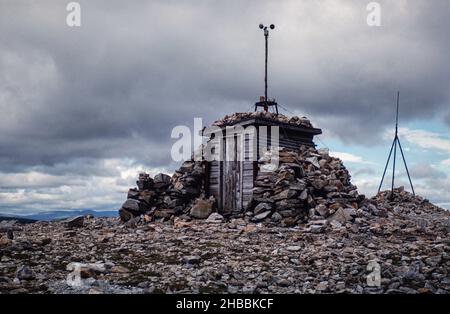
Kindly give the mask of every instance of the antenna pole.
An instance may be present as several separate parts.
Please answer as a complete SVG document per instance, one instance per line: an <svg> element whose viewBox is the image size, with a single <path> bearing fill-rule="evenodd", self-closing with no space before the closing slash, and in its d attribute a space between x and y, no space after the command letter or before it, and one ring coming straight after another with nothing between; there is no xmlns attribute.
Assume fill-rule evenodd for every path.
<svg viewBox="0 0 450 314"><path fill-rule="evenodd" d="M395 176L396 158L397 149L398 133L398 123L399 103L399 90L397 93L396 113L396 123L395 128L394 147L393 166L392 178L391 189L391 197L393 197L393 193L395 180Z"/></svg>
<svg viewBox="0 0 450 314"><path fill-rule="evenodd" d="M393 151L393 168L392 172L391 193L391 199L393 198L393 194L395 181L396 157L397 151L397 144L400 151L409 181L410 185L413 195L415 195L415 193L411 178L402 147L398 135L398 131L399 109L399 96L400 94L398 90L397 94L396 115L395 130L395 134L394 138L389 154L383 173L383 175L378 189L378 193L380 192L386 173L391 157Z"/></svg>
<svg viewBox="0 0 450 314"><path fill-rule="evenodd" d="M267 84L268 86L267 79L268 58L268 38L269 32L266 28L264 31L265 41L265 94L264 92L265 97L265 101L268 101L267 94Z"/></svg>
<svg viewBox="0 0 450 314"><path fill-rule="evenodd" d="M264 82L264 96L261 96L259 101L255 105L255 111L256 111L258 107L262 107L265 112L269 112L269 107L274 105L276 114L278 115L278 107L277 103L273 100L268 101L268 47L269 29L273 30L275 27L274 23L269 25L271 26L266 26L260 23L259 28L264 31L265 41L265 59Z"/></svg>
<svg viewBox="0 0 450 314"><path fill-rule="evenodd" d="M398 90L397 97L397 102L396 117L396 121L395 134L395 138L399 137L398 136L398 124L399 108L399 96L400 94Z"/></svg>

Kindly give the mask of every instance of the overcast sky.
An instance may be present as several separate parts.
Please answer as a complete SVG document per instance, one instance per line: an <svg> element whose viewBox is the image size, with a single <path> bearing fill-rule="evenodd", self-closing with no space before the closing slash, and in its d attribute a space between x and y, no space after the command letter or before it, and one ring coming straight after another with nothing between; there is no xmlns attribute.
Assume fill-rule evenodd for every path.
<svg viewBox="0 0 450 314"><path fill-rule="evenodd" d="M81 27L69 27L66 23L68 1L50 1L0 0L0 212L21 213L62 209L118 209L141 169L153 174L163 171L170 172L178 165L170 160L170 148L174 141L169 137L173 127L180 124L192 125L194 117L201 117L208 123L234 111L247 111L263 92L264 37L258 23L277 25L270 37L269 92L290 114L306 115L325 132L316 140L319 147L329 147L332 153L342 158L353 174L353 181L364 194L373 195L379 182L392 139L396 90L401 92L401 125L400 134L417 192L442 206L450 208L450 61L450 2L446 0L377 1L381 7L381 27L370 27L367 23L367 1L356 0L302 1L162 1L81 1ZM406 184L404 169L400 167L399 184Z"/></svg>

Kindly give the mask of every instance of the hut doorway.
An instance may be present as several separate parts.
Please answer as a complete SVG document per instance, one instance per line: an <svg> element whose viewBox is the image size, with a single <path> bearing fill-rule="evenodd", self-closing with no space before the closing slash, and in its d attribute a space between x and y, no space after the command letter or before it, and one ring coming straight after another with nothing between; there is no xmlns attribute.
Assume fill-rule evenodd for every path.
<svg viewBox="0 0 450 314"><path fill-rule="evenodd" d="M241 197L242 183L241 179L242 159L241 154L242 150L241 147L242 143L241 139L241 135L237 134L231 134L233 135L227 136L224 147L224 153L225 157L222 163L222 195L221 199L222 203L221 207L224 214L231 213L241 209L241 205L242 201Z"/></svg>

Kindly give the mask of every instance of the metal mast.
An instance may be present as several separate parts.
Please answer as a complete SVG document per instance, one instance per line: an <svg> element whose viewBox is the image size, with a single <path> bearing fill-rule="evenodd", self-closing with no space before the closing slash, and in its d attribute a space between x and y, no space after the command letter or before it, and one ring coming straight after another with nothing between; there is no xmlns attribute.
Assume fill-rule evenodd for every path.
<svg viewBox="0 0 450 314"><path fill-rule="evenodd" d="M265 45L265 90L264 94L265 96L265 100L268 100L267 91L267 77L268 59L268 40L269 32L267 29L267 27L264 27ZM273 24L270 26L274 26ZM261 24L260 27L261 29Z"/></svg>
<svg viewBox="0 0 450 314"><path fill-rule="evenodd" d="M265 41L265 62L264 93L264 97L260 97L260 101L255 104L255 111L256 111L258 107L263 107L264 111L268 111L269 107L272 106L275 108L276 114L278 114L278 104L273 100L269 100L268 97L268 46L269 28L270 28L272 31L275 27L274 23L269 26L265 26L261 23L258 27L264 31Z"/></svg>
<svg viewBox="0 0 450 314"><path fill-rule="evenodd" d="M397 96L396 119L395 130L395 134L394 138L389 154L384 170L382 178L378 189L378 193L380 192L385 176L389 163L393 151L394 152L393 161L392 179L391 186L391 197L393 197L393 193L395 180L396 158L397 152L397 144L401 153L403 161L407 174L413 195L415 195L415 193L410 175L409 171L403 151L398 134L398 129L399 107L399 97L400 93L398 91Z"/></svg>

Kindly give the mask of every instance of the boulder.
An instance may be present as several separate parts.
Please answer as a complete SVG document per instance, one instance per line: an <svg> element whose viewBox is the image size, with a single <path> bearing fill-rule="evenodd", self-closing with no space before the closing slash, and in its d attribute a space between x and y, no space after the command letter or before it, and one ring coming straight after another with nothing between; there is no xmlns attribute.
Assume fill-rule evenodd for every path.
<svg viewBox="0 0 450 314"><path fill-rule="evenodd" d="M219 223L223 222L224 218L223 216L218 213L214 213L216 212L213 213L212 212L206 220L206 222L213 223Z"/></svg>
<svg viewBox="0 0 450 314"><path fill-rule="evenodd" d="M123 209L134 214L138 214L140 211L140 201L133 199L127 199L122 206L122 210Z"/></svg>
<svg viewBox="0 0 450 314"><path fill-rule="evenodd" d="M305 160L310 163L315 167L319 169L320 167L320 165L317 157L308 157L310 158L306 158Z"/></svg>
<svg viewBox="0 0 450 314"><path fill-rule="evenodd" d="M153 180L148 173L140 173L139 176L137 183L136 181L139 190L141 191L151 189L153 186Z"/></svg>
<svg viewBox="0 0 450 314"><path fill-rule="evenodd" d="M286 251L287 250L291 252L297 252L301 250L301 246L300 246L294 245L296 246L290 246L286 247Z"/></svg>
<svg viewBox="0 0 450 314"><path fill-rule="evenodd" d="M255 207L254 212L255 215L261 212L266 211L271 211L272 209L272 205L268 203L260 203Z"/></svg>
<svg viewBox="0 0 450 314"><path fill-rule="evenodd" d="M119 211L119 216L121 220L121 221L126 222L133 218L134 216L133 214L125 209L121 208Z"/></svg>
<svg viewBox="0 0 450 314"><path fill-rule="evenodd" d="M268 217L271 213L271 211L265 211L259 214L254 216L252 220L255 221L259 221L263 220Z"/></svg>
<svg viewBox="0 0 450 314"><path fill-rule="evenodd" d="M80 228L84 226L84 216L78 216L70 218L65 221L68 228Z"/></svg>
<svg viewBox="0 0 450 314"><path fill-rule="evenodd" d="M315 209L316 212L323 217L327 217L329 214L329 210L327 206L323 204L320 204L316 206Z"/></svg>
<svg viewBox="0 0 450 314"><path fill-rule="evenodd" d="M156 191L146 190L144 191L140 191L137 200L139 200L141 203L142 204L148 205L152 204L156 195ZM135 199L134 197L131 198Z"/></svg>
<svg viewBox="0 0 450 314"><path fill-rule="evenodd" d="M153 180L154 184L153 185L155 189L161 189L169 186L171 182L171 178L169 175L161 173L160 173L156 175Z"/></svg>
<svg viewBox="0 0 450 314"><path fill-rule="evenodd" d="M271 220L274 222L279 222L281 221L283 217L277 212L274 212L271 217Z"/></svg>
<svg viewBox="0 0 450 314"><path fill-rule="evenodd" d="M191 216L198 219L205 219L211 214L214 202L214 198L206 199L198 198L193 205L190 210L190 216Z"/></svg>
<svg viewBox="0 0 450 314"><path fill-rule="evenodd" d="M184 263L193 265L198 264L202 261L201 260L200 256L194 255L190 255L188 256L184 256L182 259Z"/></svg>
<svg viewBox="0 0 450 314"><path fill-rule="evenodd" d="M110 271L111 267L115 266L113 264L99 263L101 262L91 263L85 263L71 262L73 263L69 263L66 267L66 271L67 270L71 272L79 272L80 276L85 279L88 278L95 278L97 275L106 273Z"/></svg>
<svg viewBox="0 0 450 314"><path fill-rule="evenodd" d="M305 189L300 193L299 198L299 199L303 201L307 200L308 196L308 191L309 190Z"/></svg>
<svg viewBox="0 0 450 314"><path fill-rule="evenodd" d="M9 246L10 244L11 246L12 241L13 240L11 240L6 237L1 237L1 234L0 237L0 248Z"/></svg>
<svg viewBox="0 0 450 314"><path fill-rule="evenodd" d="M167 208L163 208L161 209L157 209L154 213L154 217L157 218L170 218L173 214L174 216L175 212L174 209Z"/></svg>
<svg viewBox="0 0 450 314"><path fill-rule="evenodd" d="M298 195L298 191L289 189L287 189L273 196L273 200L278 201L280 200L293 198Z"/></svg>
<svg viewBox="0 0 450 314"><path fill-rule="evenodd" d="M33 272L28 266L24 265L22 265L17 269L16 276L19 280L32 280L36 277L35 276Z"/></svg>
<svg viewBox="0 0 450 314"><path fill-rule="evenodd" d="M185 173L189 173L193 171L195 164L193 161L185 161L178 170L180 172Z"/></svg>
<svg viewBox="0 0 450 314"><path fill-rule="evenodd" d="M342 224L344 224L347 222L352 220L352 214L354 213L354 209L352 212L352 210L348 208L344 209L343 208L339 208L335 213L328 218L328 221L332 221L335 220Z"/></svg>

